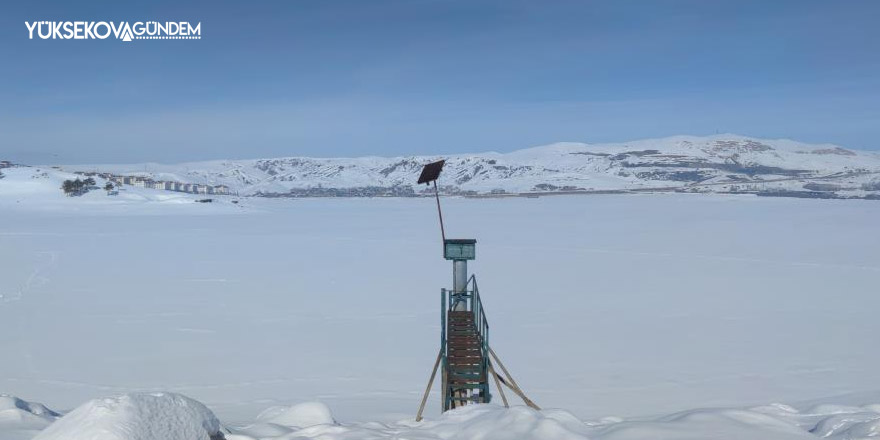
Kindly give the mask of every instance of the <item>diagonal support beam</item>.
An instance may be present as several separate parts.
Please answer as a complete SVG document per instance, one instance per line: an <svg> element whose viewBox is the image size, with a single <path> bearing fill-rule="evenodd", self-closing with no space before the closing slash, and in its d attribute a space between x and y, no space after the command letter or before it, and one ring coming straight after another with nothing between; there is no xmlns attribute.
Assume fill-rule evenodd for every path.
<svg viewBox="0 0 880 440"><path fill-rule="evenodd" d="M441 349L438 353L432 372L421 402L416 418L417 422L422 420L422 416L427 400L429 394L432 386L435 380L436 374L442 358L443 350Z"/></svg>
<svg viewBox="0 0 880 440"><path fill-rule="evenodd" d="M541 410L541 408L528 398L516 383L512 376L500 360L491 347L489 347L489 351L492 357L498 364L508 381L502 379L502 383L506 385L526 403L530 407L536 410Z"/></svg>
<svg viewBox="0 0 880 440"><path fill-rule="evenodd" d="M509 404L503 389L501 385L499 377L497 373L494 369L491 362L489 362L488 365L489 372L491 373L495 381L496 387L498 391L502 398L503 403L505 408L509 408Z"/></svg>

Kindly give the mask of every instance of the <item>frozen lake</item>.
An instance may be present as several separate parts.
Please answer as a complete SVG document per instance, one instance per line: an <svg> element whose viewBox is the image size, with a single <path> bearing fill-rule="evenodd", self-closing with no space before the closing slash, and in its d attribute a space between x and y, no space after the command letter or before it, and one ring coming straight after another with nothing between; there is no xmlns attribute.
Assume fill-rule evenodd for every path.
<svg viewBox="0 0 880 440"><path fill-rule="evenodd" d="M41 211L0 207L0 391L67 410L90 398L136 390L165 390L183 393L209 405L225 423L249 420L266 407L315 400L327 403L341 420L396 420L413 416L439 345L439 289L451 286L451 265L442 259L434 199L312 199L304 200L245 200L246 207L171 205L135 211L119 205L78 210ZM583 418L663 414L689 408L790 402L879 389L880 352L877 348L880 265L880 202L682 195L548 197L536 199L445 199L444 212L450 238L477 238L477 260L469 266L477 275L491 327L491 344L528 394L543 407L564 408ZM439 412L436 395L427 413Z"/></svg>

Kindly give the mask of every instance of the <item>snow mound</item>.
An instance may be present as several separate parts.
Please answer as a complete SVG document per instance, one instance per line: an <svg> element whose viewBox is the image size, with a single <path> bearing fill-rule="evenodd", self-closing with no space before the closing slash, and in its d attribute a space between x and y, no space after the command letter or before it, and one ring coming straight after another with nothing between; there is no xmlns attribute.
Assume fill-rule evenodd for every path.
<svg viewBox="0 0 880 440"><path fill-rule="evenodd" d="M258 417L258 421L268 423L290 427L296 427L303 428L318 425L332 425L336 423L329 408L325 404L318 402L307 402L288 407L276 407L270 408L262 412Z"/></svg>
<svg viewBox="0 0 880 440"><path fill-rule="evenodd" d="M650 421L625 421L612 424L599 430L598 437L604 440L633 440L646 438L657 439L701 439L710 438L718 440L761 439L786 440L816 438L793 422L753 410L727 409L701 409L681 413Z"/></svg>
<svg viewBox="0 0 880 440"><path fill-rule="evenodd" d="M755 408L719 408L697 409L656 418L623 419L616 417L607 417L597 421L582 421L567 411L551 409L539 411L521 406L506 409L496 405L472 405L447 412L435 419L421 422L406 420L390 424L372 422L348 424L319 424L299 429L288 422L286 427L273 422L284 422L285 409L274 408L261 415L262 423L239 429L233 429L227 440L342 440L365 439L532 440L737 440L749 439L772 440L814 440L818 438L833 440L867 440L880 438L880 415L877 405L848 406L838 405L821 405L802 410L787 405L774 404ZM319 404L307 404L290 414L303 415L324 407Z"/></svg>
<svg viewBox="0 0 880 440"><path fill-rule="evenodd" d="M588 426L569 413L562 410L551 410L537 411L527 407L519 406L507 409L493 405L469 405L446 413L437 420L423 423L407 435L401 435L401 438L425 438L427 432L433 433L439 438L447 439L478 440L575 440L587 439Z"/></svg>
<svg viewBox="0 0 880 440"><path fill-rule="evenodd" d="M41 404L28 402L13 396L0 394L0 438L7 440L29 439L55 421L60 415Z"/></svg>
<svg viewBox="0 0 880 440"><path fill-rule="evenodd" d="M29 402L23 400L16 397L3 394L0 394L0 418L9 413L24 413L48 420L53 420L61 415L49 409L42 404Z"/></svg>
<svg viewBox="0 0 880 440"><path fill-rule="evenodd" d="M409 420L387 425L375 422L339 425L335 423L324 405L309 403L292 407L286 410L275 408L266 411L260 417L260 423L239 429L233 429L227 440L313 439L328 440L368 439L439 439L472 440L580 440L587 439L588 426L566 411L556 410L536 411L526 407L503 408L495 405L471 405L447 412L434 421L416 422ZM306 427L301 426L318 421L323 422Z"/></svg>
<svg viewBox="0 0 880 440"><path fill-rule="evenodd" d="M829 417L818 423L812 432L822 438L847 439L859 439L875 437L880 437L880 414L873 412L857 412L846 414L837 414Z"/></svg>
<svg viewBox="0 0 880 440"><path fill-rule="evenodd" d="M219 422L212 412L201 403L182 395L171 393L133 393L120 396L91 400L66 415L37 435L33 440L213 440L222 439Z"/></svg>
<svg viewBox="0 0 880 440"><path fill-rule="evenodd" d="M595 424L590 438L605 440L632 440L649 438L653 440L711 439L718 440L758 439L767 440L784 440L825 438L835 440L866 440L880 437L880 414L877 405L851 406L837 405L817 405L802 411L788 405L774 404L750 409L701 409L684 412L652 420L619 421Z"/></svg>

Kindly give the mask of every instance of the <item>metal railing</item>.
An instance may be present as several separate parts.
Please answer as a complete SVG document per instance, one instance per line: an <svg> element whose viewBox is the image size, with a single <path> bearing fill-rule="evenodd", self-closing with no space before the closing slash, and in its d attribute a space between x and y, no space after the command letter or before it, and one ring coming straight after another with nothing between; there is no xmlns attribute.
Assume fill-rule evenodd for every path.
<svg viewBox="0 0 880 440"><path fill-rule="evenodd" d="M474 310L475 325L481 338L482 344L482 350L484 359L488 359L488 352L489 326L482 303L479 292L476 279L473 274L468 281L468 285L472 285L473 287L471 291L471 305L470 310Z"/></svg>

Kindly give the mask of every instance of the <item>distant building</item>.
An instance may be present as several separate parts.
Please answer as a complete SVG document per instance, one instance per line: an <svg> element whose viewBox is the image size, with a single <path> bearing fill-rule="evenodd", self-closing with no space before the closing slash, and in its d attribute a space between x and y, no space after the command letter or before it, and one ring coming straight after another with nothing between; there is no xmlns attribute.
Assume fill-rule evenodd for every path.
<svg viewBox="0 0 880 440"><path fill-rule="evenodd" d="M218 185L214 186L214 193L216 194L225 195L229 194L229 187L225 185Z"/></svg>

